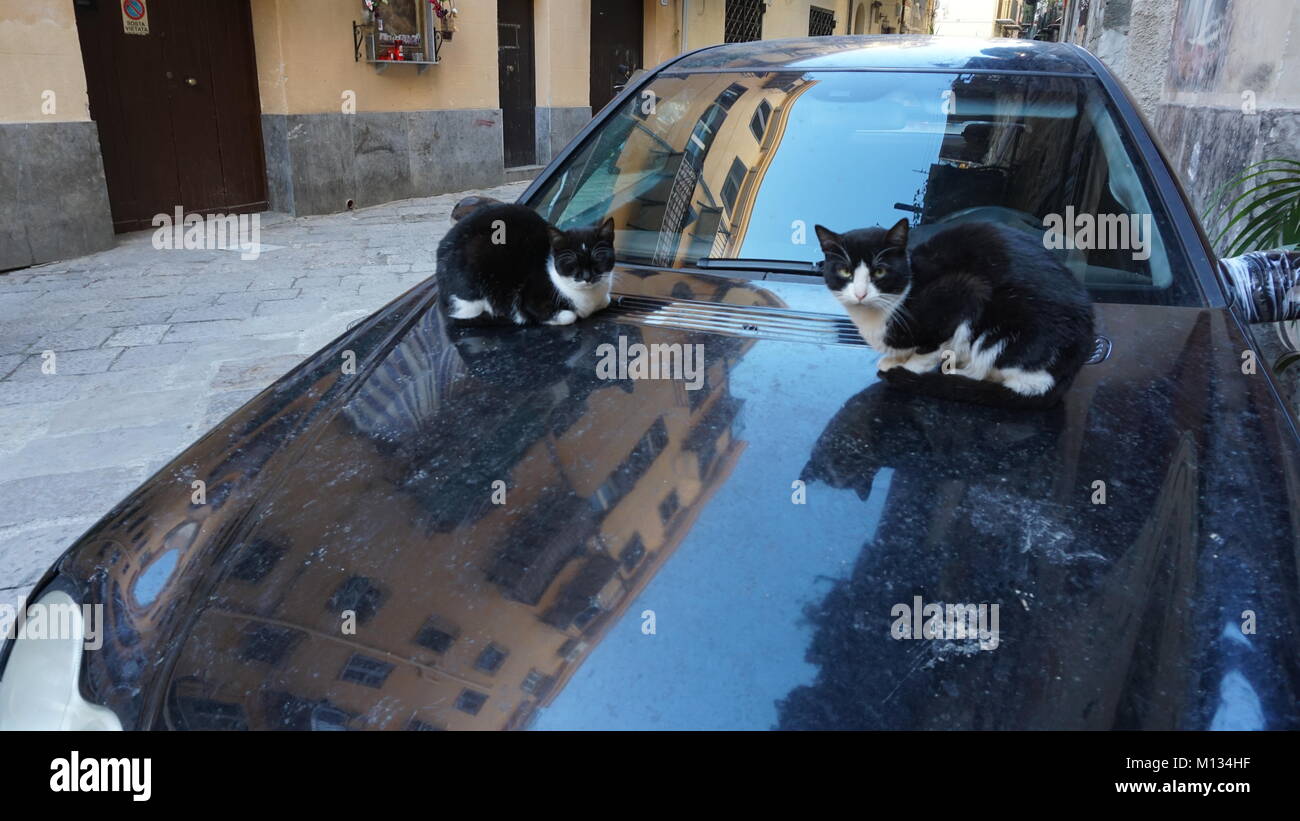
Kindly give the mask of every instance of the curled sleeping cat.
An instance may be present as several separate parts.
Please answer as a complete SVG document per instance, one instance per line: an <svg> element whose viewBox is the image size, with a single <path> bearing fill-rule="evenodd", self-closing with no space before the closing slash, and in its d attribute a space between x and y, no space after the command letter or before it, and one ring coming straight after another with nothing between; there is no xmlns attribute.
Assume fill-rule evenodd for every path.
<svg viewBox="0 0 1300 821"><path fill-rule="evenodd" d="M1085 287L1032 235L991 223L963 223L944 230L909 252L908 223L905 218L890 228L864 228L838 234L817 224L815 229L826 259L822 263L823 277L867 343L883 355L879 367L882 377L892 385L917 393L1007 407L1048 407L1057 403L1093 350L1093 308Z"/></svg>
<svg viewBox="0 0 1300 821"><path fill-rule="evenodd" d="M560 231L526 206L510 204L490 204L471 211L452 226L437 248L437 266L440 300L444 313L459 324L534 324L567 325L609 306L614 256L613 220L607 218L600 226Z"/></svg>

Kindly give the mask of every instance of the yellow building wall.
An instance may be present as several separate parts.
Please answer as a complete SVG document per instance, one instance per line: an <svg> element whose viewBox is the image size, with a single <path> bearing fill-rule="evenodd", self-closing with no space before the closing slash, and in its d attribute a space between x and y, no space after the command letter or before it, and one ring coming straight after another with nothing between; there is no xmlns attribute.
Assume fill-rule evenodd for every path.
<svg viewBox="0 0 1300 821"><path fill-rule="evenodd" d="M773 0L764 15L762 39L773 39L808 36L810 7L815 6L833 11L835 15L835 34L847 33L846 21L848 4L845 0L824 0L820 2L810 2L810 0Z"/></svg>
<svg viewBox="0 0 1300 821"><path fill-rule="evenodd" d="M586 106L590 104L590 75L589 71L591 8L587 0L535 0L536 105L544 107L563 107Z"/></svg>
<svg viewBox="0 0 1300 821"><path fill-rule="evenodd" d="M643 66L648 70L679 54L680 23L681 23L679 0L674 0L667 6L662 6L658 0L643 0Z"/></svg>
<svg viewBox="0 0 1300 821"><path fill-rule="evenodd" d="M0 0L0 123L89 121L89 114L86 82L72 2L34 2L30 0Z"/></svg>
<svg viewBox="0 0 1300 821"><path fill-rule="evenodd" d="M690 50L724 42L725 28L725 0L687 0L687 45Z"/></svg>
<svg viewBox="0 0 1300 821"><path fill-rule="evenodd" d="M414 66L389 66L381 75L372 64L353 61L352 21L361 22L360 3L352 0L251 0L253 25L262 109L265 114L331 113L340 111L347 90L355 94L356 111L403 111L441 109L490 108L498 107L496 3L465 3L458 6L457 30L452 41L442 45L442 63L418 74ZM564 4L577 4L572 0L563 0Z"/></svg>
<svg viewBox="0 0 1300 821"><path fill-rule="evenodd" d="M725 0L673 0L665 7L657 0L643 0L644 39L643 50L645 67L649 69L681 53L682 2L685 2L687 27L685 49L690 50L723 43L725 35ZM762 39L772 39L807 36L810 7L814 5L835 12L835 34L848 34L850 0L773 0L763 16Z"/></svg>

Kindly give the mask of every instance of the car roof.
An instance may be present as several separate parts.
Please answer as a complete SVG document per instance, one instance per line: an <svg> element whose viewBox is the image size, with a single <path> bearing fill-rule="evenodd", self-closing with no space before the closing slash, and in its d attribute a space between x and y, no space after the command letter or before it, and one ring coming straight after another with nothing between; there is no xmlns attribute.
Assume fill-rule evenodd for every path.
<svg viewBox="0 0 1300 821"><path fill-rule="evenodd" d="M1039 72L1057 74L1096 76L1095 63L1084 50L1071 44L1002 38L988 39L918 35L851 35L755 41L714 46L687 54L665 68L666 73L681 73L707 71L780 70L896 70L919 71Z"/></svg>

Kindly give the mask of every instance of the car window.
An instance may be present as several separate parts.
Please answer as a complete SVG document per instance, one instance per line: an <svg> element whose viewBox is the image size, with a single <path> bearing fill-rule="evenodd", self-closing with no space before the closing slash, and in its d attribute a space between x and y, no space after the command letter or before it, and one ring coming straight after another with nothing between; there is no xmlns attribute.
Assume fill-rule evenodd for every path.
<svg viewBox="0 0 1300 821"><path fill-rule="evenodd" d="M620 261L664 267L694 266L702 259L819 261L821 254L812 228L819 223L838 231L911 219L914 245L955 222L982 220L998 222L1039 236L1088 287L1097 301L1198 305L1202 299L1170 225L1099 84L1094 79L1035 75L914 72L777 72L662 74L613 112L528 200L549 220L566 228L614 216Z"/></svg>

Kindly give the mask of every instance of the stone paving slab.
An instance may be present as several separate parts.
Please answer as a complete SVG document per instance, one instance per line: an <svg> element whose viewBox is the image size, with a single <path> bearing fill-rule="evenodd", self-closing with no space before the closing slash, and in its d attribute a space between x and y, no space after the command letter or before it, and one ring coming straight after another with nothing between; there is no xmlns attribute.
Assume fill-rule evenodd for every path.
<svg viewBox="0 0 1300 821"><path fill-rule="evenodd" d="M60 553L109 509L192 442L328 341L433 273L435 247L449 226L450 210L459 199L474 192L509 201L521 194L526 182L501 187L397 202L345 214L296 218L270 213L261 215L261 256L245 261L237 250L154 250L151 231L120 235L115 248L98 254L0 274L0 603L16 604ZM53 352L54 374L41 368Z"/></svg>

